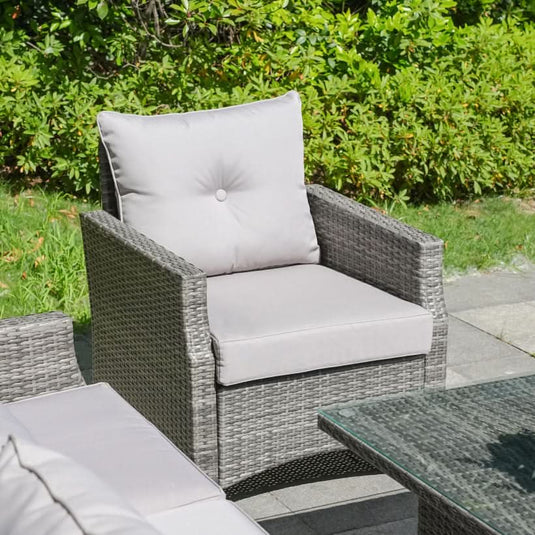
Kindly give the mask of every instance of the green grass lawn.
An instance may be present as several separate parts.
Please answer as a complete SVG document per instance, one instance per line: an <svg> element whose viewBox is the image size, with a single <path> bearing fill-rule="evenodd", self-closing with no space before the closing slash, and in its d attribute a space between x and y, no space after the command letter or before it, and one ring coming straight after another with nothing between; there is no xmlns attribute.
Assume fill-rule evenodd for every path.
<svg viewBox="0 0 535 535"><path fill-rule="evenodd" d="M89 323L89 301L78 215L81 211L96 209L98 205L63 194L47 192L37 188L23 191L15 195L9 192L5 184L0 184L0 318L60 309L74 318L77 329ZM390 213L395 217L442 238L445 242L445 275L466 271L471 268L484 269L509 264L520 255L535 263L535 198L514 199L500 198L489 198L467 203L439 204L434 206L412 207L395 206Z"/></svg>
<svg viewBox="0 0 535 535"><path fill-rule="evenodd" d="M5 185L0 184L0 318L60 309L74 318L77 328L89 322L89 300L78 213L85 210L94 209L95 205L58 193L46 193L39 189L27 190L15 195L11 194Z"/></svg>
<svg viewBox="0 0 535 535"><path fill-rule="evenodd" d="M443 239L445 243L444 264L446 276L464 272L470 269L484 270L499 266L508 266L521 257L535 263L535 198L510 198L498 197L477 200L472 202L454 203L443 203L432 206L406 207L397 206L391 211L391 215L405 222Z"/></svg>

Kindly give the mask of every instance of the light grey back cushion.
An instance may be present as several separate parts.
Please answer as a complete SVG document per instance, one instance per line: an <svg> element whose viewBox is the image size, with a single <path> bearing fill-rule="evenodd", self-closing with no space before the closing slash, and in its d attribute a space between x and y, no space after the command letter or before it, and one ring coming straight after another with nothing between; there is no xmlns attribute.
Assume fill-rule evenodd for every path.
<svg viewBox="0 0 535 535"><path fill-rule="evenodd" d="M304 184L303 144L301 106L298 94L292 91L279 98L220 109L158 116L140 116L107 112L98 113L98 126L108 157L116 187L119 213L122 220L211 275L293 264L319 262L319 250Z"/></svg>
<svg viewBox="0 0 535 535"><path fill-rule="evenodd" d="M0 532L4 535L75 535L79 534L104 535L156 535L160 533L125 503L118 496L93 474L71 460L59 454L10 435L6 442L0 448Z"/></svg>

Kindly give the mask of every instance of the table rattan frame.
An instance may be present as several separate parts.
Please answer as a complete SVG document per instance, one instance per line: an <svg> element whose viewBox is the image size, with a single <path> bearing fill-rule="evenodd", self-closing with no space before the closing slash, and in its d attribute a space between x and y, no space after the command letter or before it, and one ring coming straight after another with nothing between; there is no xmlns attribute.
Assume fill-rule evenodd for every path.
<svg viewBox="0 0 535 535"><path fill-rule="evenodd" d="M357 402L319 411L318 427L382 472L388 475L419 496L419 511L418 534L423 535L533 535L535 516L535 375L437 392L424 392L398 396L386 396L373 401Z"/></svg>

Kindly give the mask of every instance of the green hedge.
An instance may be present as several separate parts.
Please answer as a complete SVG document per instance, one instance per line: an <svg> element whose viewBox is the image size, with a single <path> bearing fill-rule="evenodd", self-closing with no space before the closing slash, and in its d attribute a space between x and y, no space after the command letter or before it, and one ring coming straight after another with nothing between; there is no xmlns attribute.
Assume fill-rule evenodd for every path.
<svg viewBox="0 0 535 535"><path fill-rule="evenodd" d="M267 98L294 88L301 93L304 113L307 178L368 202L447 199L535 186L535 157L533 147L535 128L535 30L529 0L511 13L510 3L470 0L457 4L451 0L419 0L355 2L308 0L181 0L170 1L138 0L85 0L71 1L21 0L0 2L0 159L5 177L41 177L69 192L93 192L98 189L95 116L102 109L148 114L211 108Z"/></svg>

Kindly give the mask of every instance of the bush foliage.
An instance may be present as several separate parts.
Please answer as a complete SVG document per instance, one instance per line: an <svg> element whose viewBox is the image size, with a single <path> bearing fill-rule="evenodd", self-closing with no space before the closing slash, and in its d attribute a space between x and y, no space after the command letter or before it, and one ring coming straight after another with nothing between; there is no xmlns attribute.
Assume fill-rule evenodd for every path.
<svg viewBox="0 0 535 535"><path fill-rule="evenodd" d="M41 177L68 191L94 192L98 187L96 113L103 109L149 114L212 108L271 97L296 88L303 100L307 179L323 183L366 202L447 199L535 186L535 155L533 148L535 129L535 27L531 0L513 3L508 0L405 0L337 1L301 0L24 0L0 2L0 163L6 176Z"/></svg>

